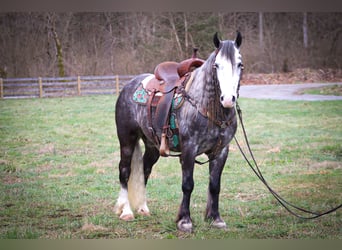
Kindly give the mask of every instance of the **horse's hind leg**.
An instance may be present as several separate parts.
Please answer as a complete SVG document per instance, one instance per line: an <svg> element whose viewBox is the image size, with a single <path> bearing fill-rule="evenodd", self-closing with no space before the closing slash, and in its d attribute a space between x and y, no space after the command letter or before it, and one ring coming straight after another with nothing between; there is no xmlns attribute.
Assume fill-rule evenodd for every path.
<svg viewBox="0 0 342 250"><path fill-rule="evenodd" d="M121 145L120 149L121 153L121 157L119 165L119 178L121 186L120 192L117 201L115 208L115 212L120 216L120 219L126 220L126 221L135 219L134 218L133 211L132 211L128 196L128 182L131 171L131 162L135 147L134 144L132 145Z"/></svg>
<svg viewBox="0 0 342 250"><path fill-rule="evenodd" d="M146 187L147 181L152 169L152 167L159 158L159 151L154 147L148 144L145 145L145 151L143 159L139 143L139 136L134 137L131 132L129 137L128 133L124 139L120 140L122 133L119 137L121 149L121 159L119 164L121 188L116 207L116 213L120 215L120 219L127 220L125 221L134 219L134 215L132 209L136 209L137 213L145 216L149 216L150 212L147 206L146 199Z"/></svg>
<svg viewBox="0 0 342 250"><path fill-rule="evenodd" d="M145 152L143 157L144 175L144 181L145 187L146 187L148 179L151 173L153 165L156 163L159 158L159 151L152 145L147 144L144 139L145 145ZM145 202L138 207L137 212L142 215L147 216L151 215L150 214L150 212L147 206L146 199Z"/></svg>
<svg viewBox="0 0 342 250"><path fill-rule="evenodd" d="M157 162L160 156L159 151L154 145L150 144L144 140L145 144L145 150L143 158L144 169L145 185L147 185L148 179L151 173L153 165Z"/></svg>
<svg viewBox="0 0 342 250"><path fill-rule="evenodd" d="M132 121L127 118L131 118L127 114L123 113L123 108L119 106L122 102L118 102L117 107L116 120L118 137L120 145L119 179L120 181L121 187L115 208L116 214L120 215L120 219L126 220L132 220L134 217L132 209L141 203L143 203L144 193L140 194L145 191L144 186L144 181L141 150L140 150L138 129ZM143 185L142 189L139 188Z"/></svg>

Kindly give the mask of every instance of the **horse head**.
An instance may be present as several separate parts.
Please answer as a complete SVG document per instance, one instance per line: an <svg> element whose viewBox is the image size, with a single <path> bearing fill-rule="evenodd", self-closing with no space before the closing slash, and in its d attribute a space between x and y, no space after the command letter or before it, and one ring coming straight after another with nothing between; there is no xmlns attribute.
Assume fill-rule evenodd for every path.
<svg viewBox="0 0 342 250"><path fill-rule="evenodd" d="M243 70L242 57L239 49L241 45L242 41L242 37L239 31L237 34L235 41L229 40L221 41L218 37L216 32L213 39L216 50L216 56L213 67L216 71L216 75L219 85L221 93L220 98L221 105L225 108L233 108L238 97L239 87L242 70Z"/></svg>

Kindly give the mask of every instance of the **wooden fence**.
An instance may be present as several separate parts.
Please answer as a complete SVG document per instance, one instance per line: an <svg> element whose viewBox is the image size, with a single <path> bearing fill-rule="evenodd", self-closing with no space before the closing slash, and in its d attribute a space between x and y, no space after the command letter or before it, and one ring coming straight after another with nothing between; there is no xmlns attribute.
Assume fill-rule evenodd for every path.
<svg viewBox="0 0 342 250"><path fill-rule="evenodd" d="M133 75L116 75L112 76L87 76L65 77L56 77L58 78L50 77L26 78L16 78L0 79L0 99L21 98L33 98L74 96L89 95L112 94L118 94L124 85L134 77Z"/></svg>

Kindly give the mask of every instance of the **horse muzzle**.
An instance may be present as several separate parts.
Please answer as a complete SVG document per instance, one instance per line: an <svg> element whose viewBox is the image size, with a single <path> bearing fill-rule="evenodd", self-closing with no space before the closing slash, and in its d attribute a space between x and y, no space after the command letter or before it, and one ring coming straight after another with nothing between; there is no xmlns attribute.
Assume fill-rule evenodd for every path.
<svg viewBox="0 0 342 250"><path fill-rule="evenodd" d="M227 97L223 95L220 98L221 105L225 108L233 108L236 102L236 97L234 96L227 96Z"/></svg>

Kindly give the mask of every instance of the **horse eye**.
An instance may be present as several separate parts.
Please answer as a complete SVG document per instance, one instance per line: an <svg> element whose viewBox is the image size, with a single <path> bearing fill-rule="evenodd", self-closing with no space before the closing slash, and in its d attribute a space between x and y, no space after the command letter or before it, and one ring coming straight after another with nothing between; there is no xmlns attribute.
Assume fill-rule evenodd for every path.
<svg viewBox="0 0 342 250"><path fill-rule="evenodd" d="M217 69L219 68L219 65L216 63L212 66Z"/></svg>
<svg viewBox="0 0 342 250"><path fill-rule="evenodd" d="M239 63L238 66L242 71L244 69L244 65L241 63Z"/></svg>

